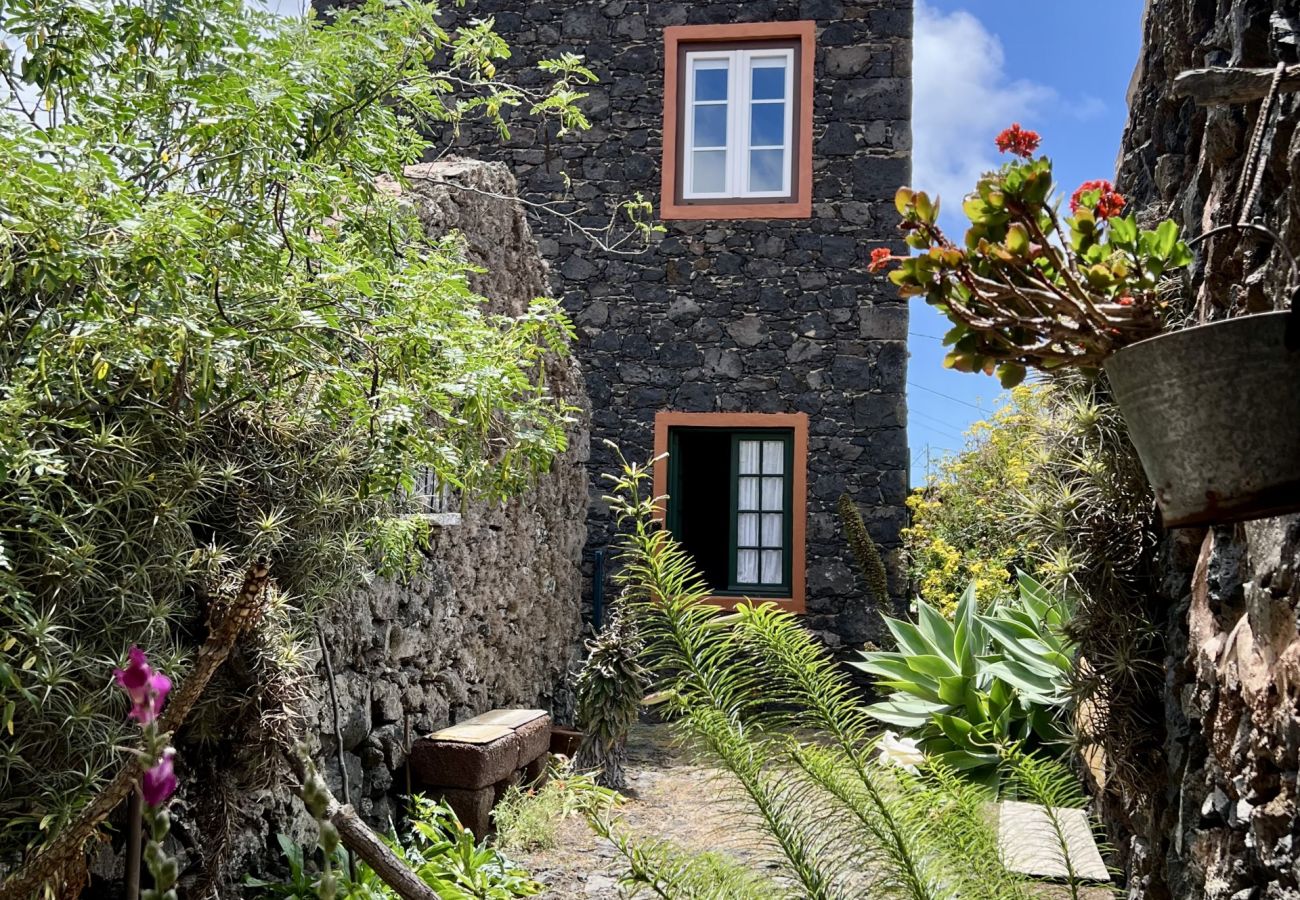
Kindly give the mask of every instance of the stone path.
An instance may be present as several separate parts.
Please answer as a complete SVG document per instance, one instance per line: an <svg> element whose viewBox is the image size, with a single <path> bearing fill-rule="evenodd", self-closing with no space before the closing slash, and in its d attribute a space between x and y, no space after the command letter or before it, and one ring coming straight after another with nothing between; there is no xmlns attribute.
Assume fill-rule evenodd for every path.
<svg viewBox="0 0 1300 900"><path fill-rule="evenodd" d="M671 730L667 725L636 725L629 739L628 802L619 810L626 830L636 835L665 838L691 850L724 852L761 866L760 837L744 822L729 813L717 770L692 763L683 751L673 746ZM624 868L611 843L594 835L582 819L575 817L562 824L555 849L513 855L519 863L548 887L539 897L543 900L580 900L584 898L619 898L617 881ZM1060 885L1040 885L1035 893L1046 900L1068 900L1070 892ZM1115 895L1103 888L1089 887L1080 892L1084 900L1109 900Z"/></svg>
<svg viewBox="0 0 1300 900"><path fill-rule="evenodd" d="M665 838L691 849L730 852L741 859L754 857L757 840L754 834L727 813L727 803L719 801L720 789L716 770L692 764L679 749L672 746L670 729L663 725L637 725L629 739L628 801L619 811L627 829L638 835ZM611 843L595 836L581 819L572 818L561 827L558 848L517 855L518 861L549 888L539 896L545 900L618 897L617 880L624 868Z"/></svg>

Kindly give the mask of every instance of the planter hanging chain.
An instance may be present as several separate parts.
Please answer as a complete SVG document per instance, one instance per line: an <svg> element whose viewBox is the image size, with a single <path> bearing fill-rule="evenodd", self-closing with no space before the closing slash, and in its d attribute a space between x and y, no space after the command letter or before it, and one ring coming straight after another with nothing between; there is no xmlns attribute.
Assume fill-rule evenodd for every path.
<svg viewBox="0 0 1300 900"><path fill-rule="evenodd" d="M1263 99L1251 137L1233 203L1234 215L1229 223L1215 227L1188 241L1190 247L1223 232L1248 230L1260 233L1270 238L1274 246L1282 252L1289 263L1290 281L1287 291L1290 295L1290 317L1287 325L1286 342L1288 349L1295 350L1300 348L1300 269L1293 253L1277 233L1260 222L1246 220L1257 203L1264 172L1263 159L1269 122L1278 105L1278 98L1287 69L1286 63L1279 62L1273 73L1268 91ZM1210 320L1209 296L1204 294L1198 305L1197 318L1202 325Z"/></svg>

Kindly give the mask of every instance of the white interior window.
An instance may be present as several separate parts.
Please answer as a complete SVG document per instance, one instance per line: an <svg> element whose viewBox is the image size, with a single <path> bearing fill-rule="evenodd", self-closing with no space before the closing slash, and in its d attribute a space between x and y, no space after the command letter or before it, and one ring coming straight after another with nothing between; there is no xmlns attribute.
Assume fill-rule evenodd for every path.
<svg viewBox="0 0 1300 900"><path fill-rule="evenodd" d="M793 49L766 49L699 51L686 53L685 103L682 112L684 141L682 199L779 198L791 196L792 164Z"/></svg>
<svg viewBox="0 0 1300 900"><path fill-rule="evenodd" d="M785 578L783 547L786 511L784 507L785 479L785 442L778 440L747 440L739 440L738 460L736 579L737 584L772 586L781 584Z"/></svg>

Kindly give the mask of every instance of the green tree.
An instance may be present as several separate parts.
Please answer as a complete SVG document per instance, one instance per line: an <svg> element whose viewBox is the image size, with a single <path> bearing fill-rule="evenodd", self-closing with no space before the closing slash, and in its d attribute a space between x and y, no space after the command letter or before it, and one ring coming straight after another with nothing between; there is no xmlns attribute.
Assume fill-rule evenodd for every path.
<svg viewBox="0 0 1300 900"><path fill-rule="evenodd" d="M276 579L267 625L246 663L257 689L226 699L207 733L228 735L242 710L272 727L289 719L295 671L313 616L377 569L394 572L410 564L425 527L403 500L424 470L469 496L501 498L526 486L564 445L568 409L549 393L543 374L547 356L565 353L571 329L553 301L539 300L518 319L487 314L470 288L459 238L430 239L393 188L430 147L425 131L482 115L506 130L505 112L516 106L576 129L586 125L575 104L591 75L572 55L542 64L549 87L529 92L498 81L495 66L509 51L485 22L451 35L438 25L437 5L388 0L341 12L333 23L275 17L232 0L12 0L0 5L0 76L9 88L0 121L0 726L0 869L59 831L115 766L125 712L106 675L135 642L183 679L209 603L236 588L251 558L268 556Z"/></svg>

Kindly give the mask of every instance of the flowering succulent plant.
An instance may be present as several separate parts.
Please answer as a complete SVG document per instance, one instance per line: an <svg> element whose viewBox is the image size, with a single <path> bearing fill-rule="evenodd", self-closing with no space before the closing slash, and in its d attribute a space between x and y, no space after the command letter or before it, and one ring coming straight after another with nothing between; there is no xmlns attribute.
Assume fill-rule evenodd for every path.
<svg viewBox="0 0 1300 900"><path fill-rule="evenodd" d="M922 296L954 322L944 341L950 348L944 365L962 371L996 372L1006 387L1020 382L1029 368L1046 370L1067 366L1096 368L1119 347L1160 333L1166 309L1158 288L1163 278L1192 259L1175 223L1166 219L1153 229L1140 229L1134 216L1124 214L1125 200L1108 181L1086 181L1069 198L1070 216L1062 218L1050 158L1036 156L1040 135L1014 124L996 137L997 149L1013 156L997 170L984 174L961 206L971 224L959 245L938 227L939 201L922 192L902 187L895 198L907 244L921 253L908 257L895 256L883 247L872 251L869 270L882 271L897 262L889 276L904 296Z"/></svg>

